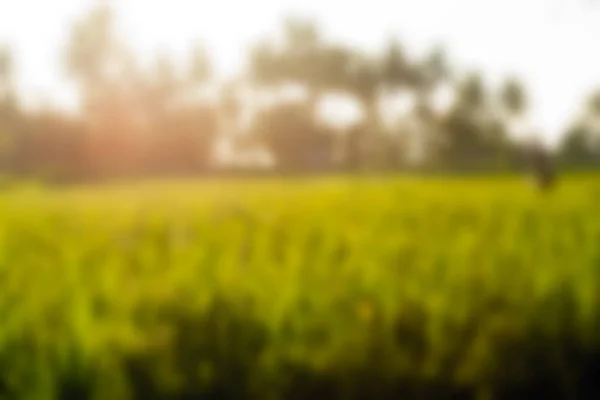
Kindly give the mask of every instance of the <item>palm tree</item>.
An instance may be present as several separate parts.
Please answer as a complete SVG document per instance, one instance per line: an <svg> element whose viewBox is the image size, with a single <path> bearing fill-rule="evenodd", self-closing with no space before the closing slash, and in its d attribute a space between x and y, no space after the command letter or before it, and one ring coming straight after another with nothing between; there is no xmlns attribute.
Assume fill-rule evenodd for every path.
<svg viewBox="0 0 600 400"><path fill-rule="evenodd" d="M154 67L152 77L152 85L154 94L153 98L157 103L159 110L153 110L161 113L165 113L171 104L175 101L177 96L180 92L180 89L184 86L176 72L171 58L166 54L159 54L154 61Z"/></svg>
<svg viewBox="0 0 600 400"><path fill-rule="evenodd" d="M280 89L287 85L301 86L307 95L303 113L307 118L315 119L323 94L335 90L348 91L350 79L348 73L348 69L354 54L344 46L326 42L322 37L318 25L310 19L294 18L289 18L284 21L282 28L283 34L283 43L278 47L272 42L263 39L251 52L249 69L251 79L260 86L270 91ZM289 129L294 134L303 134L301 130Z"/></svg>
<svg viewBox="0 0 600 400"><path fill-rule="evenodd" d="M314 116L324 93L334 87L342 85L340 74L347 56L343 48L330 45L324 41L319 27L316 22L309 19L295 18L287 18L284 23L283 29L284 33L284 47L280 63L285 79L292 83L302 86L307 94L307 102L308 112Z"/></svg>
<svg viewBox="0 0 600 400"><path fill-rule="evenodd" d="M342 89L348 87L344 72L348 65L351 57L351 52L345 47L325 42L316 23L310 19L292 18L287 18L282 27L283 35L283 44L278 48L271 42L263 40L257 44L251 52L250 61L250 74L252 79L261 86L277 89L285 85L290 84L301 86L307 93L307 102L310 110L314 113L324 93L333 89Z"/></svg>
<svg viewBox="0 0 600 400"><path fill-rule="evenodd" d="M418 107L427 108L431 108L431 104L438 88L444 83L448 81L452 78L452 72L450 68L445 50L440 46L432 49L422 61L415 64L412 68L408 70L409 74L408 82L412 88L416 93L416 102Z"/></svg>
<svg viewBox="0 0 600 400"><path fill-rule="evenodd" d="M349 145L355 153L351 157L363 167L374 167L377 160L381 159L379 153L381 141L382 128L380 104L381 96L381 90L385 84L382 65L378 60L372 59L356 51L353 56L347 72L347 91L361 103L365 118L362 124L354 129L352 136L348 139L354 142Z"/></svg>
<svg viewBox="0 0 600 400"><path fill-rule="evenodd" d="M190 59L188 75L191 83L202 85L206 83L213 75L213 67L206 50L201 44L195 43L190 50Z"/></svg>
<svg viewBox="0 0 600 400"><path fill-rule="evenodd" d="M560 155L567 163L575 165L597 165L600 161L600 91L596 91L590 95L585 102L580 116L567 131L564 135L560 147Z"/></svg>
<svg viewBox="0 0 600 400"><path fill-rule="evenodd" d="M393 92L409 87L411 76L411 68L408 60L407 59L403 48L398 40L394 38L389 41L384 52L381 63L382 63L382 78L384 86L388 92Z"/></svg>
<svg viewBox="0 0 600 400"><path fill-rule="evenodd" d="M11 84L12 79L13 67L12 56L7 45L0 47L0 94L5 95L8 91Z"/></svg>
<svg viewBox="0 0 600 400"><path fill-rule="evenodd" d="M0 47L0 167L4 169L8 168L11 161L10 159L13 154L14 147L20 135L15 135L19 122L18 101L13 86L13 64L12 55L7 47Z"/></svg>
<svg viewBox="0 0 600 400"><path fill-rule="evenodd" d="M489 100L484 81L481 75L477 73L468 73L458 84L456 88L456 96L450 111L442 119L442 123L445 141L445 149L446 159L452 166L473 167L489 158L492 145L490 138L492 133L502 132L498 127L494 127L494 120L489 118Z"/></svg>
<svg viewBox="0 0 600 400"><path fill-rule="evenodd" d="M512 143L508 135L512 134L523 133L522 123L527 112L528 105L528 101L525 88L522 82L515 76L510 76L502 83L499 93L499 110L498 114L494 116L496 126L502 125L505 129L494 131L500 134L492 136L496 146L501 152L500 158L502 163L507 161L507 157L516 155L514 143Z"/></svg>
<svg viewBox="0 0 600 400"><path fill-rule="evenodd" d="M479 118L489 104L484 81L482 76L478 73L469 73L459 85L457 92L457 100L456 105L467 113L472 117Z"/></svg>
<svg viewBox="0 0 600 400"><path fill-rule="evenodd" d="M277 49L273 43L266 39L262 39L252 47L249 55L248 68L248 78L257 86L271 90L275 90L285 82L281 51Z"/></svg>
<svg viewBox="0 0 600 400"><path fill-rule="evenodd" d="M104 5L95 9L84 18L73 26L65 56L65 68L67 73L75 78L81 85L86 97L95 97L109 79L114 67L118 47L114 27L114 17L111 7Z"/></svg>
<svg viewBox="0 0 600 400"><path fill-rule="evenodd" d="M13 85L13 74L14 68L12 55L7 45L6 47L0 47L0 124L3 122L2 119L6 121L12 119L16 116L17 106L18 108L16 94Z"/></svg>
<svg viewBox="0 0 600 400"><path fill-rule="evenodd" d="M441 142L439 122L434 110L433 103L438 90L443 84L447 83L453 78L451 69L444 48L440 46L436 46L430 50L423 59L413 64L408 70L408 84L412 91L414 100L416 121L421 128L419 138L422 143L421 148L426 149L429 158L433 157L440 149Z"/></svg>
<svg viewBox="0 0 600 400"><path fill-rule="evenodd" d="M519 117L526 111L527 105L527 100L524 87L518 79L514 77L509 77L503 84L501 91L501 100L504 108L509 116Z"/></svg>

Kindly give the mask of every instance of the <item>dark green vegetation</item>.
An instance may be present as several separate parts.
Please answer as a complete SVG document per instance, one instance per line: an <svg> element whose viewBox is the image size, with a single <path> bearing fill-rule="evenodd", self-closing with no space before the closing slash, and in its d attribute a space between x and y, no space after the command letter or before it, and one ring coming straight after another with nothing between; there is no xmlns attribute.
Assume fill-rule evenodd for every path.
<svg viewBox="0 0 600 400"><path fill-rule="evenodd" d="M330 180L297 182L157 183L63 190L17 189L3 193L0 203L0 393L10 399L96 398L101 399L274 398L409 398L597 398L592 386L600 331L599 305L600 215L596 212L600 186L595 176L564 179L555 191L542 195L526 184L509 178L431 179Z"/></svg>

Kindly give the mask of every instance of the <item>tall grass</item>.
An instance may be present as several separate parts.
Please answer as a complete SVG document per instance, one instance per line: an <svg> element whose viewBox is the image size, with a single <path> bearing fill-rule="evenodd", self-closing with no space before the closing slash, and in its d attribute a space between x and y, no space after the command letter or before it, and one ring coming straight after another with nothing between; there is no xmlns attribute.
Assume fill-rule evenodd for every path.
<svg viewBox="0 0 600 400"><path fill-rule="evenodd" d="M600 240L599 183L592 177L567 179L554 192L542 196L525 183L511 179L418 180L414 179L213 182L209 183L170 182L54 190L37 188L9 190L0 196L0 391L7 398L53 399L58 398L346 398L503 398L528 397L588 398L592 392L600 335Z"/></svg>

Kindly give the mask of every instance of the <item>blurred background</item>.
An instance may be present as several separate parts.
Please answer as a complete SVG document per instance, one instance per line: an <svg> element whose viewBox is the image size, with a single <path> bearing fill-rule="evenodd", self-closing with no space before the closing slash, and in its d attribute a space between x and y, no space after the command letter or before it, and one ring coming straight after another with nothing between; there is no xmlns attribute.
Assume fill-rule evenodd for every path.
<svg viewBox="0 0 600 400"><path fill-rule="evenodd" d="M597 163L597 117L600 112L600 63L594 51L600 13L594 2L557 0L505 1L459 0L451 3L437 0L391 4L381 1L343 5L309 1L276 3L264 0L247 3L224 1L209 5L186 1L152 2L129 0L110 2L63 0L51 3L26 0L2 6L0 17L0 57L2 169L7 175L49 180L87 180L123 177L194 175L221 172L297 172L437 170L508 171L523 165L523 147L536 143L558 157L562 165L569 168L589 167Z"/></svg>

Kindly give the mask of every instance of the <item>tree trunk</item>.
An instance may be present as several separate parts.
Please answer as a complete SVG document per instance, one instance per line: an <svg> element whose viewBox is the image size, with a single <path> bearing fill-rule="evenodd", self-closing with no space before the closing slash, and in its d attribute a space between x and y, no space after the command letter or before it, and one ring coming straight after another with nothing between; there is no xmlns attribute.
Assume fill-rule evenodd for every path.
<svg viewBox="0 0 600 400"><path fill-rule="evenodd" d="M381 166L383 161L382 154L381 138L383 125L381 119L377 95L372 95L363 102L363 108L365 111L365 120L363 136L361 138L361 165L364 170L374 170Z"/></svg>

